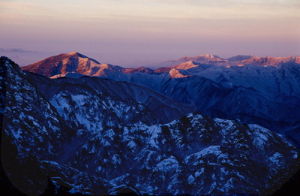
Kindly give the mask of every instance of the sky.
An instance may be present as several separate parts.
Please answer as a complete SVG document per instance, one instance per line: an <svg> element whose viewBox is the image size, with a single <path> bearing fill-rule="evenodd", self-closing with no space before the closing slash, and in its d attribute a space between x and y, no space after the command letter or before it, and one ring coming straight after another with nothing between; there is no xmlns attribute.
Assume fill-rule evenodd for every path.
<svg viewBox="0 0 300 196"><path fill-rule="evenodd" d="M163 61L178 58L184 56L194 56L208 53L226 57L242 54L262 56L300 56L300 0L295 0L0 0L0 55L8 55L21 65L25 65L49 56L72 51L76 51L96 59L101 62L127 66L151 65Z"/></svg>

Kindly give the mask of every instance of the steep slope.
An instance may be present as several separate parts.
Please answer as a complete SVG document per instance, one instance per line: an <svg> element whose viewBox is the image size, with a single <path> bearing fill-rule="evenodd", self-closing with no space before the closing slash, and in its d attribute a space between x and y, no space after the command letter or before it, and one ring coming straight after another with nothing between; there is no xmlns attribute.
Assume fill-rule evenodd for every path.
<svg viewBox="0 0 300 196"><path fill-rule="evenodd" d="M97 133L84 144L77 148L68 161L71 166L79 170L87 171L89 175L100 176L108 180L108 192L112 192L116 187L129 186L141 193L154 195L165 194L203 194L242 193L255 194L270 193L278 188L297 168L297 151L282 138L257 125L242 125L237 122L218 119L213 120L198 114L193 114L168 124L147 126L140 123L120 128L114 126ZM83 182L81 186L72 188L74 192L81 192L83 187L87 187L87 183L95 186L94 182ZM55 162L48 162L49 166L58 170ZM86 189L92 193L96 190Z"/></svg>
<svg viewBox="0 0 300 196"><path fill-rule="evenodd" d="M38 160L45 157L49 158L54 156L58 151L60 147L60 141L62 141L66 133L61 123L60 118L56 112L52 107L25 78L24 72L20 71L17 65L5 57L0 58L1 81L4 92L4 99L1 99L1 106L5 106L2 111L3 118L1 144L1 153L2 165L11 183L23 192L32 195L41 194L47 185L47 177L41 170L38 165ZM34 170L37 172L30 173ZM37 158L36 154L40 155Z"/></svg>
<svg viewBox="0 0 300 196"><path fill-rule="evenodd" d="M27 72L28 78L32 83L36 85L43 96L47 98L55 108L66 106L65 110L57 110L62 113L68 110L68 107L76 107L80 111L84 113L90 113L90 119L96 122L100 119L105 119L104 122L117 121L117 119L121 119L122 121L135 122L139 120L147 124L168 122L181 117L187 113L196 110L189 105L179 103L150 89L126 82L119 82L107 79L87 77L75 78L61 78L53 80ZM116 114L115 118L110 120L105 118L108 117L112 118L112 113ZM76 117L79 120L81 114L78 113Z"/></svg>
<svg viewBox="0 0 300 196"><path fill-rule="evenodd" d="M232 119L240 119L246 122L253 122L265 125L278 131L286 126L292 126L299 121L300 99L296 96L289 96L270 94L268 91L262 92L254 88L239 86L232 86L225 83L218 83L202 77L195 76L193 77L171 79L173 80L167 80L161 83L160 89L156 89L163 94L171 97L178 101L189 104L192 104L196 106L198 110L209 115Z"/></svg>

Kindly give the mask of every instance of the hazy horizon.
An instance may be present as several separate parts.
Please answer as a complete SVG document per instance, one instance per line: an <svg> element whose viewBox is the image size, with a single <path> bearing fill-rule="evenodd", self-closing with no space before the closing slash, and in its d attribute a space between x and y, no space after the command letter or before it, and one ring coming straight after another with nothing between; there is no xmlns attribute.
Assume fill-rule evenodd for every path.
<svg viewBox="0 0 300 196"><path fill-rule="evenodd" d="M27 0L1 0L0 5L0 55L9 54L18 63L25 65L50 56L73 51L78 51L101 62L127 66L141 66L186 56L193 56L210 53L218 55L225 58L241 54L261 56L300 56L300 15L299 10L300 2L296 0L214 0L210 1L198 0L106 0L99 1L93 0L86 1L80 0L55 0L49 1Z"/></svg>

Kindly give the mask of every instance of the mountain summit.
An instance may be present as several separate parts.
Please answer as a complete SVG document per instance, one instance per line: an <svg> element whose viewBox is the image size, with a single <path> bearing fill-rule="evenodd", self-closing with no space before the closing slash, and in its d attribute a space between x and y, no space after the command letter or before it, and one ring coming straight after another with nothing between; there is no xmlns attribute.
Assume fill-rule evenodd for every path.
<svg viewBox="0 0 300 196"><path fill-rule="evenodd" d="M96 60L88 57L78 52L68 52L70 53L61 54L47 58L32 64L22 67L23 70L35 73L49 77L61 77L72 74L81 75L99 76L104 75L105 70L112 70L116 71L119 69L118 66L115 66L107 64L102 64Z"/></svg>

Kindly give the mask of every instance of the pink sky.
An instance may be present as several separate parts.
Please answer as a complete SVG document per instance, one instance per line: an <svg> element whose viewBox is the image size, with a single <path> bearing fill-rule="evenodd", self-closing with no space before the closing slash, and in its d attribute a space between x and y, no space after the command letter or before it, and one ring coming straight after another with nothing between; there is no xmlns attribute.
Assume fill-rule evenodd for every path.
<svg viewBox="0 0 300 196"><path fill-rule="evenodd" d="M54 0L50 1L30 0L1 0L0 5L0 55L9 55L19 63L24 65L48 56L71 51L78 51L89 56L93 57L101 62L130 66L144 65L185 56L192 56L207 53L211 53L226 57L238 54L246 54L262 56L293 56L300 55L300 0L213 0L209 1L199 0L84 0ZM22 50L13 50L15 47Z"/></svg>

